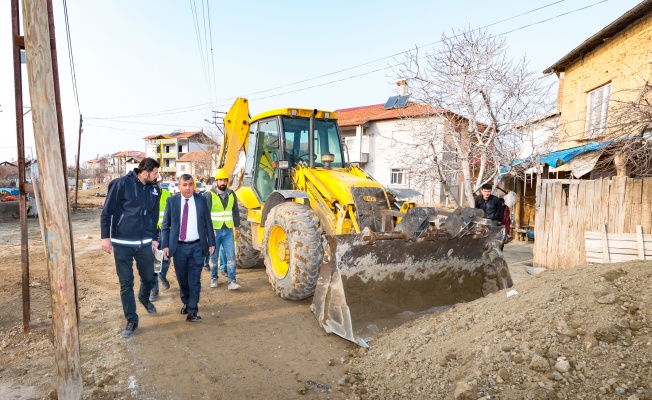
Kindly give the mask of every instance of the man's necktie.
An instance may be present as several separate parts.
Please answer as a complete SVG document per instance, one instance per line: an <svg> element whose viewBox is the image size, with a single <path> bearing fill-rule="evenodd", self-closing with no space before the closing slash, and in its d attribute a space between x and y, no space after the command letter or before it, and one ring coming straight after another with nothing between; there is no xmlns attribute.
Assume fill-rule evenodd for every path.
<svg viewBox="0 0 652 400"><path fill-rule="evenodd" d="M189 199L185 199L185 203L184 205L181 224L179 240L181 241L185 241L186 237L188 220L188 203Z"/></svg>

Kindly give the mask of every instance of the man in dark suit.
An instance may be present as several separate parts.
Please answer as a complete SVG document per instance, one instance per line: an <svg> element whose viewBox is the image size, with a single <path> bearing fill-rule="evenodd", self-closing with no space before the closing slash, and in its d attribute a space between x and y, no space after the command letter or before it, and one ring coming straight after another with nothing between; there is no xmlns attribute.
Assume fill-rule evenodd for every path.
<svg viewBox="0 0 652 400"><path fill-rule="evenodd" d="M185 174L180 176L179 187L180 192L173 196L168 198L161 229L162 245L165 259L173 256L176 275L180 288L180 295L183 305L181 309L181 314L187 314L186 320L190 322L198 322L202 320L198 314L198 304L201 286L200 279L205 255L213 254L215 239L210 214L204 197L194 193L194 181L191 175Z"/></svg>

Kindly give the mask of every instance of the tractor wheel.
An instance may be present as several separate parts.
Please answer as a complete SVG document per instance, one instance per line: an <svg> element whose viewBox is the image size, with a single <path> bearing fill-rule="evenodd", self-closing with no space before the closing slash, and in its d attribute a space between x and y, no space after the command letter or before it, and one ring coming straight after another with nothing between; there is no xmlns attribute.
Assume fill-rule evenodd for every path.
<svg viewBox="0 0 652 400"><path fill-rule="evenodd" d="M261 255L259 250L257 250L253 247L252 238L252 230L251 223L247 221L247 210L242 203L238 203L240 220L240 235L237 239L236 246L236 264L238 268L247 269L256 266Z"/></svg>
<svg viewBox="0 0 652 400"><path fill-rule="evenodd" d="M276 293L283 298L293 300L301 300L313 295L323 257L323 249L321 239L322 230L318 219L310 208L298 203L289 202L280 204L271 210L266 220L264 242L265 265L269 280Z"/></svg>

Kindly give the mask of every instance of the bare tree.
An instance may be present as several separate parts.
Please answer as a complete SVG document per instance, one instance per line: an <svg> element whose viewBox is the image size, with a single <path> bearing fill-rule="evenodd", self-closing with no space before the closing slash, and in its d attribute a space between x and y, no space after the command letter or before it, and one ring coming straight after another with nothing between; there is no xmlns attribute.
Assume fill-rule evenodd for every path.
<svg viewBox="0 0 652 400"><path fill-rule="evenodd" d="M602 156L596 166L597 171L613 171L614 167L618 176L652 176L652 146L649 135L652 131L652 86L647 82L639 88L620 91L614 98L619 100L610 100L609 114L603 140L610 142L603 150Z"/></svg>
<svg viewBox="0 0 652 400"><path fill-rule="evenodd" d="M507 46L504 38L491 36L486 30L468 30L458 31L450 36L442 35L441 47L424 54L418 48L407 53L404 60L393 72L399 77L407 80L412 100L429 107L432 111L427 122L419 121L420 129L413 130L413 137L405 139L409 149L419 149L408 161L410 171L419 171L425 177L424 169L429 168L435 170L429 175L443 184L446 191L450 189L450 178L458 174L462 174L466 201L473 205L473 194L483 183L492 182L495 186L500 178L502 169L510 164L517 158L522 139L516 126L552 108L550 86L528 69L527 59L512 60L507 57ZM408 143L417 139L415 144Z"/></svg>

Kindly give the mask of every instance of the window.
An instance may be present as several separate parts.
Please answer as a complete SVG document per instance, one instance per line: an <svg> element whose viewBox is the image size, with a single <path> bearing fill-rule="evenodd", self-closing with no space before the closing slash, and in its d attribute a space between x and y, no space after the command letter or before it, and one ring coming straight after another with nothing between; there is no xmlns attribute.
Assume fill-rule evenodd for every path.
<svg viewBox="0 0 652 400"><path fill-rule="evenodd" d="M407 183L407 171L403 169L391 169L391 184L400 185L406 185Z"/></svg>
<svg viewBox="0 0 652 400"><path fill-rule="evenodd" d="M585 134L586 137L591 137L595 135L599 135L603 133L606 127L607 114L610 92L610 84L607 84L588 93L587 104L587 114Z"/></svg>
<svg viewBox="0 0 652 400"><path fill-rule="evenodd" d="M180 167L180 171L183 172L185 172L186 169L185 166L186 168L185 164L182 164Z"/></svg>

